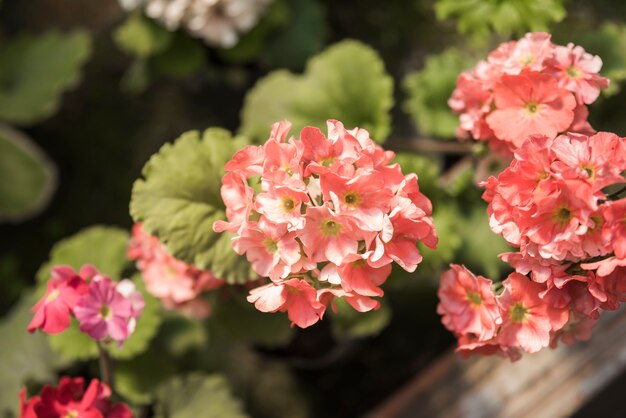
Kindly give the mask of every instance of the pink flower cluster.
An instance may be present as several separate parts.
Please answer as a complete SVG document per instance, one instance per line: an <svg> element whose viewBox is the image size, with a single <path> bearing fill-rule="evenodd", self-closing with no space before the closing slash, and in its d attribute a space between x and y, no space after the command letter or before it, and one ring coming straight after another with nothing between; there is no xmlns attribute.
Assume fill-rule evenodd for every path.
<svg viewBox="0 0 626 418"><path fill-rule="evenodd" d="M140 270L148 292L159 299L166 308L177 310L193 318L200 319L207 317L211 311L207 301L200 295L204 292L221 287L225 283L220 279L216 278L211 272L199 269L171 256L157 238L144 232L140 223L136 223L132 230L132 236L128 250L128 257L136 262L136 266Z"/></svg>
<svg viewBox="0 0 626 418"><path fill-rule="evenodd" d="M504 43L490 53L486 61L481 61L472 69L461 74L458 79L456 88L448 102L453 111L460 114L460 125L456 134L461 138L471 137L476 140L487 141L492 150L507 157L531 134L541 134L552 137L562 132L574 132L589 134L594 132L587 120L588 112L586 105L593 103L599 95L601 90L608 86L609 80L598 74L602 66L602 59L585 52L583 48L570 43L566 46L555 45L550 41L551 35L547 33L528 33L522 39Z"/></svg>
<svg viewBox="0 0 626 418"><path fill-rule="evenodd" d="M105 384L93 379L85 391L85 380L81 377L76 378L62 377L57 388L46 384L40 394L27 399L26 388L22 389L20 393L20 413L19 418L66 418L70 417L85 418L132 418L133 414L128 405L121 403L113 404L110 398L112 393L109 387Z"/></svg>
<svg viewBox="0 0 626 418"><path fill-rule="evenodd" d="M616 310L626 299L626 201L624 194L626 183L626 139L610 133L601 132L591 136L570 133L553 139L540 135L530 136L514 154L513 162L496 178L489 178L483 198L487 201L491 228L520 251L502 254L501 258L516 269L503 283L504 291L497 297L489 280L474 276L464 268L456 266L441 279L439 312L444 316L443 323L459 337L459 349L463 351L502 352L515 357L519 350L534 352L549 345L554 346L560 340L567 343L589 338L591 329L603 310Z"/></svg>
<svg viewBox="0 0 626 418"><path fill-rule="evenodd" d="M77 319L80 325L80 330L96 340L114 340L121 344L133 333L136 323L144 307L144 298L131 281L126 279L116 283L109 278L98 273L96 269L88 264L81 268L80 273L76 273L71 267L65 266L52 267L52 277L48 280L47 291L32 309L35 314L28 327L29 333L39 329L50 334L57 334L69 327L72 314Z"/></svg>
<svg viewBox="0 0 626 418"><path fill-rule="evenodd" d="M286 121L274 124L269 138L263 146L250 146L236 153L225 167L227 172L222 179L221 195L226 206L227 221L217 221L213 230L234 232L233 247L238 254L245 254L258 274L271 280L269 284L252 290L248 299L262 312L286 311L292 323L304 328L317 322L335 297L342 297L357 310L362 312L379 308L379 302L371 297L383 296L382 285L389 275L394 261L408 271L413 272L422 259L416 244L419 240L432 249L436 246L437 238L431 216L431 203L419 190L417 176L413 174L404 175L398 164L390 164L395 154L377 146L363 129L346 130L340 121L328 120L328 137L315 127L304 127L298 140L287 135L291 125Z"/></svg>

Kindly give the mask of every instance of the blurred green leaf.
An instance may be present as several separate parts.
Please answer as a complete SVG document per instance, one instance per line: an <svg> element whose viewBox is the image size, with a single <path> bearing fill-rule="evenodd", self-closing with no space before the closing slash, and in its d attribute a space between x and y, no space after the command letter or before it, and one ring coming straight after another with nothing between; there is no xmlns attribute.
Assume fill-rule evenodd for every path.
<svg viewBox="0 0 626 418"><path fill-rule="evenodd" d="M120 85L122 91L135 95L143 93L150 85L151 80L151 76L149 64L147 60L143 58L136 58L126 70L121 80Z"/></svg>
<svg viewBox="0 0 626 418"><path fill-rule="evenodd" d="M457 233L463 241L459 252L455 261L464 264L471 270L477 274L482 274L494 280L498 280L501 272L508 266L499 259L498 255L505 252L511 251L512 249L499 234L495 234L489 227L489 218L487 213L485 204L481 203L474 206L468 216L459 223Z"/></svg>
<svg viewBox="0 0 626 418"><path fill-rule="evenodd" d="M360 338L374 336L378 335L389 323L391 319L391 310L382 299L380 309L367 312L358 312L342 298L336 298L334 302L338 312L332 314L331 321L332 331L336 338L341 339Z"/></svg>
<svg viewBox="0 0 626 418"><path fill-rule="evenodd" d="M242 418L247 417L239 401L233 397L228 383L225 378L219 375L205 375L197 373L184 377L177 377L162 385L157 392L157 403L155 409L155 417L160 418Z"/></svg>
<svg viewBox="0 0 626 418"><path fill-rule="evenodd" d="M135 181L130 205L131 215L136 222L143 222L143 228L148 234L156 235L174 257L208 270L230 283L243 283L256 277L248 262L233 251L231 244L231 234L213 232L212 225L217 220L225 219L225 208L220 195L221 180L225 164L235 152L248 143L244 137L233 137L224 129L210 128L201 135L196 131L184 133L174 144L166 144L143 167L143 178Z"/></svg>
<svg viewBox="0 0 626 418"><path fill-rule="evenodd" d="M26 35L21 36L9 42L0 43L0 119L18 124L32 124L53 114L58 107L63 92L78 82L81 68L90 56L91 50L91 40L85 32L76 31L65 35L54 30L43 35L35 37Z"/></svg>
<svg viewBox="0 0 626 418"><path fill-rule="evenodd" d="M86 334L80 331L78 321L73 317L70 327L58 334L48 335L48 341L51 348L64 359L74 361L83 361L97 358L99 354L96 343Z"/></svg>
<svg viewBox="0 0 626 418"><path fill-rule="evenodd" d="M566 11L563 5L564 0L437 0L435 7L437 18L441 20L452 18L457 19L457 29L460 33L473 35L476 39L485 38L493 31L500 35L506 36L515 35L522 35L529 31L547 31L551 23L561 22L566 16Z"/></svg>
<svg viewBox="0 0 626 418"><path fill-rule="evenodd" d="M0 332L4 341L0 345L0 355L3 365L0 369L0 415L4 416L9 411L17 415L19 404L18 394L20 389L27 381L32 380L39 382L50 382L55 380L56 370L68 364L51 350L43 333L31 334L27 332L27 327L32 317L30 309L35 303L32 293L28 292L5 318L0 322Z"/></svg>
<svg viewBox="0 0 626 418"><path fill-rule="evenodd" d="M115 378L115 391L134 404L148 404L154 400L154 396L158 386L174 376L176 370L175 365L167 361L164 361L160 354L154 350L149 350L131 360L125 361L117 361L114 368Z"/></svg>
<svg viewBox="0 0 626 418"><path fill-rule="evenodd" d="M52 196L56 187L56 169L52 163L39 147L23 134L8 127L0 124L0 222L7 221L16 222L34 216L46 207Z"/></svg>
<svg viewBox="0 0 626 418"><path fill-rule="evenodd" d="M282 67L297 70L302 68L309 57L320 50L324 44L327 28L324 10L321 4L313 0L288 0L287 5L290 17L288 26L277 34L269 43L263 57L273 67Z"/></svg>
<svg viewBox="0 0 626 418"><path fill-rule="evenodd" d="M173 77L181 78L189 76L199 71L205 63L205 53L201 42L181 33L176 33L173 41L169 47L163 52L153 57L152 61L155 69L158 73Z"/></svg>
<svg viewBox="0 0 626 418"><path fill-rule="evenodd" d="M417 243L424 260L418 269L428 267L429 269L437 272L454 260L456 255L462 244L462 239L458 232L460 224L463 222L461 213L456 205L452 202L442 202L438 205L434 206L433 220L439 239L436 250L430 249L421 243Z"/></svg>
<svg viewBox="0 0 626 418"><path fill-rule="evenodd" d="M172 42L173 33L164 28L153 20L148 18L137 12L129 14L125 22L113 32L113 38L120 49L127 53L140 58L146 58L165 51Z"/></svg>
<svg viewBox="0 0 626 418"><path fill-rule="evenodd" d="M404 105L405 110L410 114L418 128L423 134L446 138L454 138L457 127L459 123L458 116L453 113L447 103L456 85L457 78L461 72L471 66L473 62L463 53L454 47L436 55L430 55L426 58L424 68L418 71L407 75L404 81L404 87L408 97Z"/></svg>
<svg viewBox="0 0 626 418"><path fill-rule="evenodd" d="M101 226L93 226L82 230L72 236L57 242L51 250L49 260L41 266L37 273L38 283L45 284L50 276L50 267L57 265L68 265L78 271L85 264L93 264L99 272L116 280L120 279L123 270L128 263L126 252L129 236L128 232L120 228Z"/></svg>
<svg viewBox="0 0 626 418"><path fill-rule="evenodd" d="M269 347L287 344L293 335L293 330L290 326L290 322L284 313L274 313L270 314L261 312L245 299L245 295L232 290L212 303L213 313L210 319L216 333L234 342L258 344Z"/></svg>
<svg viewBox="0 0 626 418"><path fill-rule="evenodd" d="M248 93L241 114L242 124L240 129L241 133L257 140L264 140L268 137L272 123L286 119L291 121L296 134L305 126L309 125L324 128L327 119L339 119L349 129L357 126L368 130L373 138L378 142L383 142L390 130L390 118L389 111L393 104L393 80L385 71L384 65L377 53L368 46L357 41L347 40L330 47L310 60L303 75L299 76L283 70L274 71L257 83Z"/></svg>

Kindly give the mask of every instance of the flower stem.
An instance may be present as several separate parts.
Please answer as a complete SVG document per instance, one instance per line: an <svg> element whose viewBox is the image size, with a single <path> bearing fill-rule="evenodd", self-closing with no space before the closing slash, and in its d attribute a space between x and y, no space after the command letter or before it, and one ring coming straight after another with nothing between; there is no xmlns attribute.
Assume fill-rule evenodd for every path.
<svg viewBox="0 0 626 418"><path fill-rule="evenodd" d="M101 342L97 342L99 353L99 365L101 377L101 381L108 385L113 392L113 362L107 350L103 346Z"/></svg>

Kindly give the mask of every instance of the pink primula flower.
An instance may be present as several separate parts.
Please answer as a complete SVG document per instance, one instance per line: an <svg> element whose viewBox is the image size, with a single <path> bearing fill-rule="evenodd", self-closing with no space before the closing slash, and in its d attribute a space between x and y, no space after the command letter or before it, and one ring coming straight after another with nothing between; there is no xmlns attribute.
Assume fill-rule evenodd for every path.
<svg viewBox="0 0 626 418"><path fill-rule="evenodd" d="M35 314L28 326L28 331L33 332L37 329L41 329L45 332L51 334L59 333L69 327L71 319L71 315L78 301L89 289L87 284L86 279L91 277L95 271L92 266L84 266L79 275L71 268L67 266L58 266L51 269L52 277L49 279L46 293L37 303L32 309Z"/></svg>
<svg viewBox="0 0 626 418"><path fill-rule="evenodd" d="M79 300L74 309L74 314L79 322L81 331L86 333L95 340L103 340L107 337L120 343L126 340L132 332L130 325L131 319L136 319L134 315L137 304L137 300L131 301L116 289L116 284L109 277L98 275L91 282L88 293Z"/></svg>
<svg viewBox="0 0 626 418"><path fill-rule="evenodd" d="M438 292L439 300L437 311L442 317L443 325L457 335L465 335L472 334L479 341L486 341L492 339L496 334L498 327L502 322L495 294L492 288L492 281L480 276L476 276L464 266L452 264L450 269L442 275Z"/></svg>
<svg viewBox="0 0 626 418"><path fill-rule="evenodd" d="M541 134L553 137L570 126L574 118L574 110L576 102L572 94L566 90L559 88L555 79L548 74L536 73L523 73L517 76L504 75L494 89L494 101L496 109L486 117L487 122L497 137L510 142L517 148L530 134Z"/></svg>

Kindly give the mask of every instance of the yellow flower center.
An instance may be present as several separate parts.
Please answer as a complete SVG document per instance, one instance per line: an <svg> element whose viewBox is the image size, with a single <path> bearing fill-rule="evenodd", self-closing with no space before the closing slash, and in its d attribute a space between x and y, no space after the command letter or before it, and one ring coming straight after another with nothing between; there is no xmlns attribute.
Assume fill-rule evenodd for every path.
<svg viewBox="0 0 626 418"><path fill-rule="evenodd" d="M51 302L53 301L59 296L60 292L58 289L53 289L47 297L45 301L46 304Z"/></svg>
<svg viewBox="0 0 626 418"><path fill-rule="evenodd" d="M327 237L331 236L335 236L339 235L343 227L342 225L337 223L330 218L326 218L322 220L320 227L322 234Z"/></svg>
<svg viewBox="0 0 626 418"><path fill-rule="evenodd" d="M536 102L535 101L531 101L527 103L526 102L525 108L526 112L532 115L536 114L540 109L540 105Z"/></svg>
<svg viewBox="0 0 626 418"><path fill-rule="evenodd" d="M262 242L265 247L268 253L272 254L276 252L278 249L277 242L272 239L268 237Z"/></svg>
<svg viewBox="0 0 626 418"><path fill-rule="evenodd" d="M509 312L510 319L515 323L522 323L526 321L529 312L527 308L520 303L516 303L510 307Z"/></svg>
<svg viewBox="0 0 626 418"><path fill-rule="evenodd" d="M473 305L478 306L482 305L482 299L479 293L470 291L466 293L467 298L470 302Z"/></svg>
<svg viewBox="0 0 626 418"><path fill-rule="evenodd" d="M288 196L284 196L282 199L283 204L283 208L286 212L290 213L293 212L296 205L296 203L294 199Z"/></svg>
<svg viewBox="0 0 626 418"><path fill-rule="evenodd" d="M573 216L573 212L567 207L568 206L562 205L557 208L553 214L554 219L558 225L563 226L567 225L572 218Z"/></svg>
<svg viewBox="0 0 626 418"><path fill-rule="evenodd" d="M347 205L351 207L355 207L359 205L362 201L362 200L359 194L355 192L348 192L343 195L343 200Z"/></svg>
<svg viewBox="0 0 626 418"><path fill-rule="evenodd" d="M581 71L577 67L571 66L570 66L565 71L568 77L576 79L580 78L582 75Z"/></svg>
<svg viewBox="0 0 626 418"><path fill-rule="evenodd" d="M100 315L102 318L107 319L111 316L111 312L110 308L106 305L102 305L100 309Z"/></svg>

